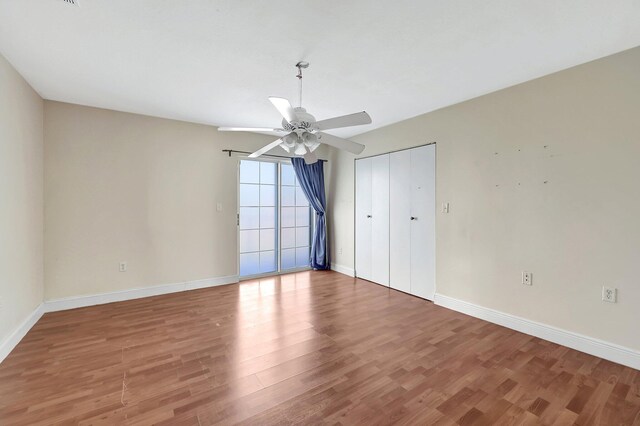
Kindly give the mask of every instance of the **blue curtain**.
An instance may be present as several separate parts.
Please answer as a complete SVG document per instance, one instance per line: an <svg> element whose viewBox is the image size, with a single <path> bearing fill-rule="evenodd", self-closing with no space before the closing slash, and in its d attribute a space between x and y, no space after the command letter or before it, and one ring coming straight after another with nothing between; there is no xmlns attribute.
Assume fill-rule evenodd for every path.
<svg viewBox="0 0 640 426"><path fill-rule="evenodd" d="M312 164L306 164L303 158L296 157L291 159L295 172L301 187L305 195L315 212L315 227L312 244L310 258L311 268L323 270L330 269L330 263L327 238L326 213L326 198L325 193L323 160Z"/></svg>

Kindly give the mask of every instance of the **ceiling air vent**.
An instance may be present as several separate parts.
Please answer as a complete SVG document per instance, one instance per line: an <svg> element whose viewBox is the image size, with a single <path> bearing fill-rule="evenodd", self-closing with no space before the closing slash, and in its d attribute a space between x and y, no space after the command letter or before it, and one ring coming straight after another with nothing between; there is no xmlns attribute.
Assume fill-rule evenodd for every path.
<svg viewBox="0 0 640 426"><path fill-rule="evenodd" d="M79 6L79 0L61 0L70 5L76 6Z"/></svg>

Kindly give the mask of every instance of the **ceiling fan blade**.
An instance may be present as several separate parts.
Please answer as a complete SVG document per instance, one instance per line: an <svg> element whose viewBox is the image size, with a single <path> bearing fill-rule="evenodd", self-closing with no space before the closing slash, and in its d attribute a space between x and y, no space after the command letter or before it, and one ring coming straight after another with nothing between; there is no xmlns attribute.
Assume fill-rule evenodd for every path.
<svg viewBox="0 0 640 426"><path fill-rule="evenodd" d="M280 113L288 123L290 123L297 120L294 108L293 108L288 100L283 98L275 97L269 97L270 101Z"/></svg>
<svg viewBox="0 0 640 426"><path fill-rule="evenodd" d="M364 111L356 113L318 121L316 124L319 130L324 130L347 127L359 125L369 124L373 123L371 117Z"/></svg>
<svg viewBox="0 0 640 426"><path fill-rule="evenodd" d="M246 132L252 132L261 133L266 132L285 133L289 133L286 130L279 128L255 127L257 128L241 127L219 127L217 131Z"/></svg>
<svg viewBox="0 0 640 426"><path fill-rule="evenodd" d="M256 158L262 155L281 144L283 140L279 139L265 146L254 152L247 157L251 158Z"/></svg>
<svg viewBox="0 0 640 426"><path fill-rule="evenodd" d="M291 150L286 144L282 143L279 145L285 152L290 153L291 151Z"/></svg>
<svg viewBox="0 0 640 426"><path fill-rule="evenodd" d="M304 155L304 160L306 164L313 164L317 162L318 160L317 156L312 152L310 151L308 147L305 146L306 153Z"/></svg>
<svg viewBox="0 0 640 426"><path fill-rule="evenodd" d="M364 150L365 146L347 139L340 138L323 132L318 132L320 142L334 147L340 149L345 150L354 154L360 154Z"/></svg>

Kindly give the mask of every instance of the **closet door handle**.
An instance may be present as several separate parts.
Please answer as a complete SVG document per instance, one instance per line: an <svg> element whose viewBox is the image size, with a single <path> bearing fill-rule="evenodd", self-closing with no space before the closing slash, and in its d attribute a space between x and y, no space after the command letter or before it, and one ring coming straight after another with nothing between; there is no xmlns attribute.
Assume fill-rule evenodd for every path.
<svg viewBox="0 0 640 426"><path fill-rule="evenodd" d="M367 215L367 218L372 218L372 215Z"/></svg>
<svg viewBox="0 0 640 426"><path fill-rule="evenodd" d="M416 217L411 216L410 220L412 220L413 221L419 219Z"/></svg>

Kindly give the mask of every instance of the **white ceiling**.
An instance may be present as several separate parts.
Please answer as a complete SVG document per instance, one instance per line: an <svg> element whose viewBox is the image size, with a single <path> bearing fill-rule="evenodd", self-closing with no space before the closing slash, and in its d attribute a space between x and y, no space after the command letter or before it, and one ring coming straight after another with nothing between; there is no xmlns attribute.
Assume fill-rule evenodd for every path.
<svg viewBox="0 0 640 426"><path fill-rule="evenodd" d="M259 126L278 125L281 119L266 97L282 96L296 102L297 84L295 63L303 58L312 64L305 74L304 106L319 119L364 110L372 115L374 124L335 132L343 137L357 134L639 45L640 41L640 0L591 0L390 0L386 1L346 0L216 0L81 0L79 9L60 0L0 0L0 51L44 98L117 110L216 125Z"/></svg>

